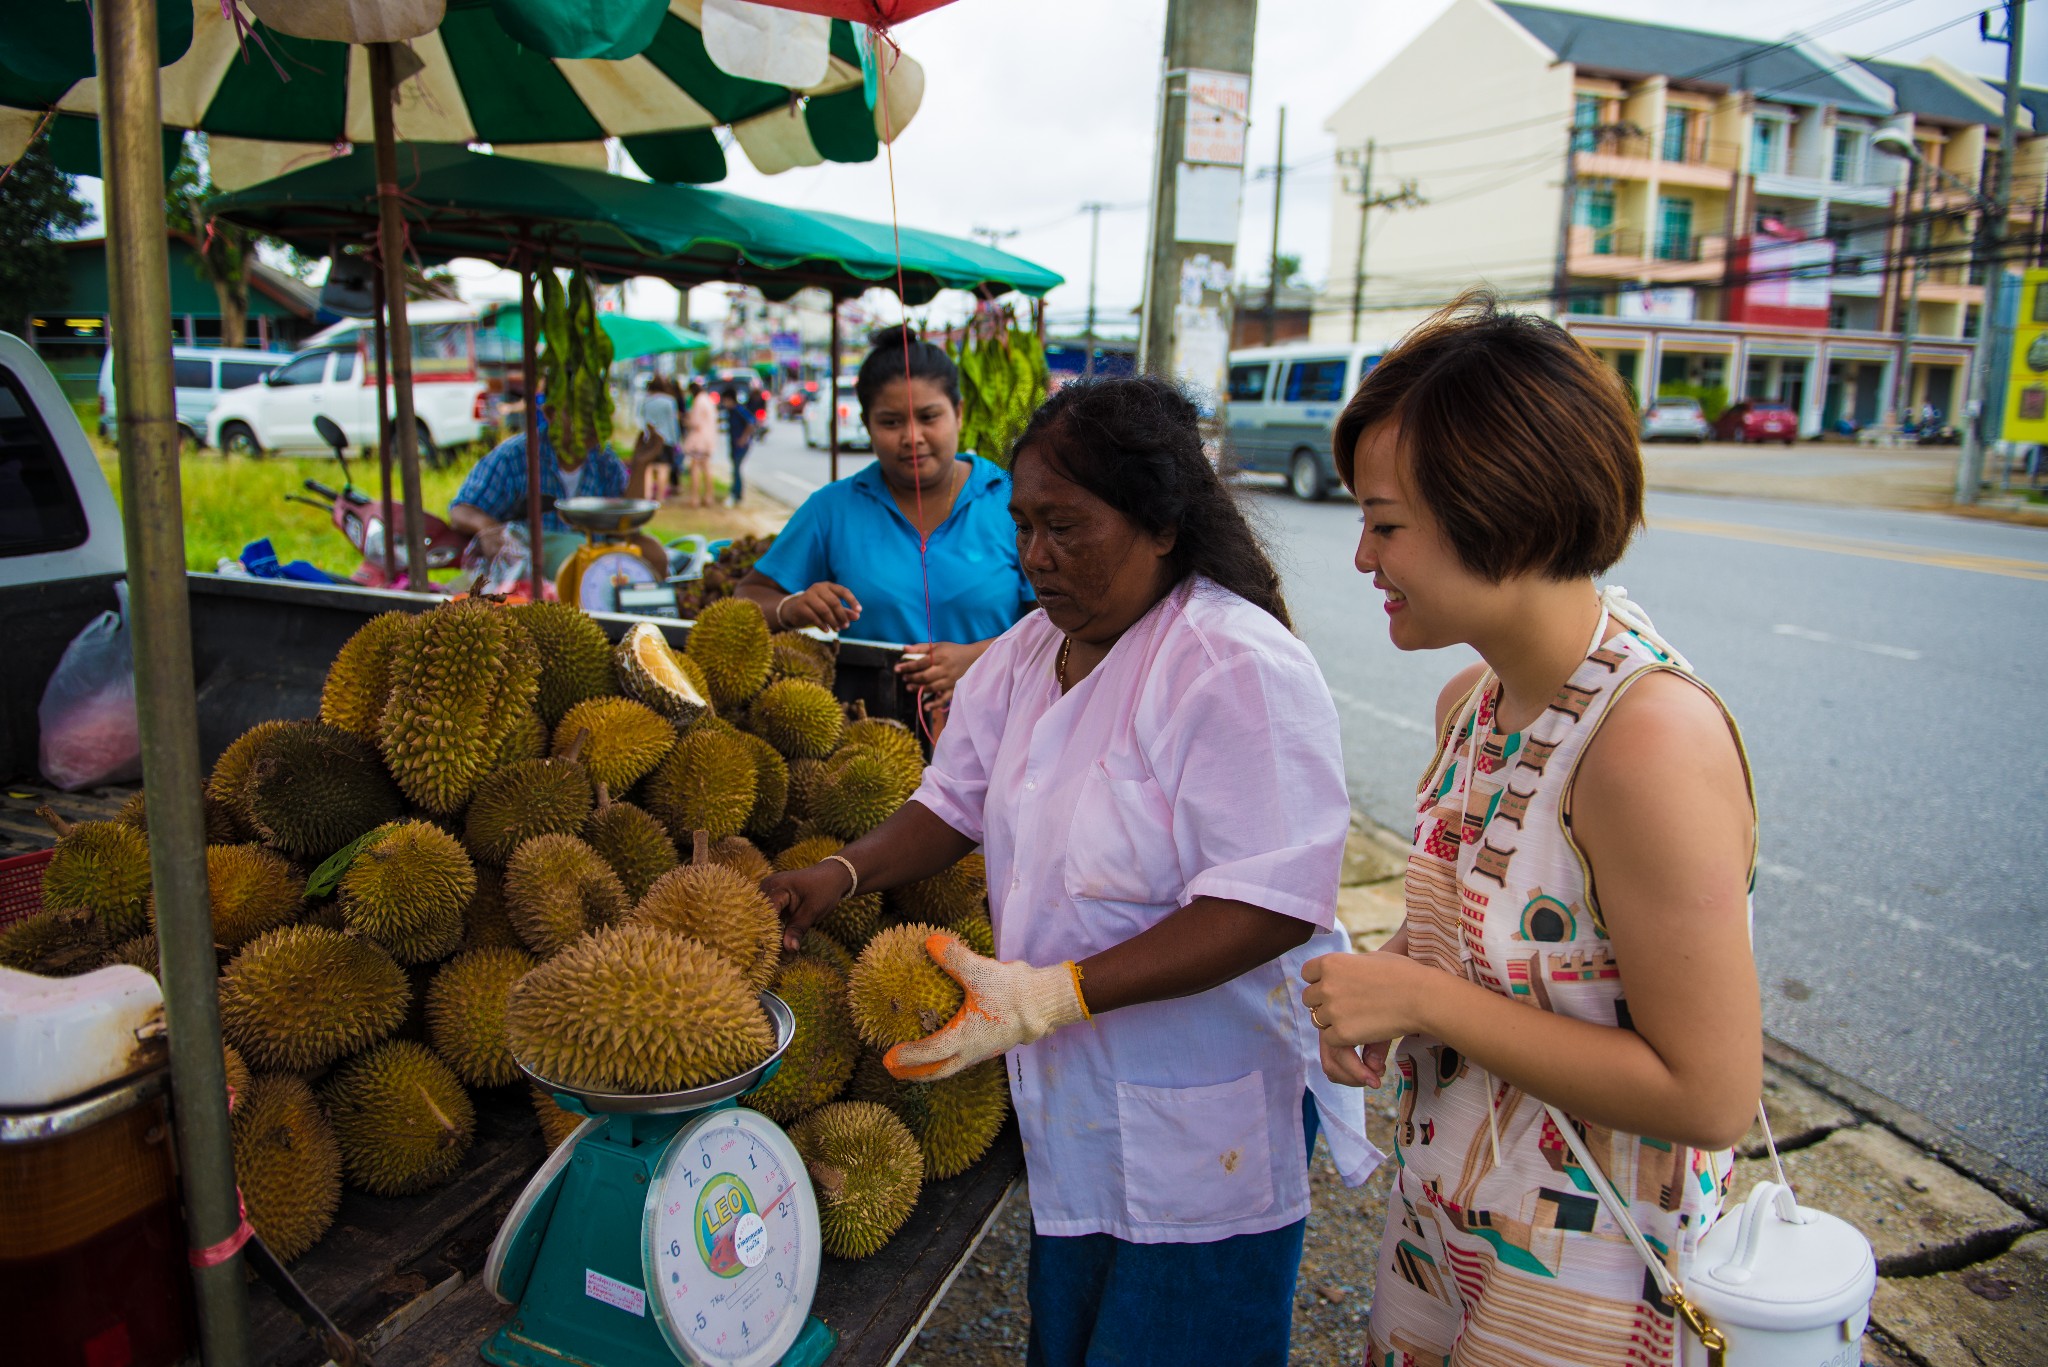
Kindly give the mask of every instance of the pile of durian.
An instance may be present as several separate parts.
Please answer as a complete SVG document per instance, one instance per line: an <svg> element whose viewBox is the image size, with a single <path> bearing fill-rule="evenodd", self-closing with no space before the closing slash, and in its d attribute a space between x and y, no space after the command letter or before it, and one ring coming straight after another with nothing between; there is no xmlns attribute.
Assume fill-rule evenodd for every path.
<svg viewBox="0 0 2048 1367"><path fill-rule="evenodd" d="M680 587L678 591L678 608L684 618L696 619L709 605L733 596L742 580L774 543L775 535L741 537L728 543L714 560L704 566L700 577Z"/></svg>
<svg viewBox="0 0 2048 1367"><path fill-rule="evenodd" d="M828 1253L857 1258L876 1252L906 1220L924 1182L954 1176L981 1158L1002 1125L1009 1095L999 1058L938 1084L902 1084L881 1067L881 1051L944 1025L961 1003L961 988L929 960L923 941L941 927L992 954L983 862L977 853L921 884L843 901L788 954L761 879L817 862L872 829L910 797L922 777L923 751L907 728L845 709L834 697L835 647L800 633L772 633L756 605L735 597L705 608L680 653L650 624L635 625L617 647L577 608L470 600L372 619L342 647L326 678L319 719L260 723L222 753L206 785L207 865L238 1177L251 1222L279 1257L298 1258L326 1233L345 1183L381 1197L416 1195L456 1175L473 1139L472 1091L526 1085L551 1146L580 1123L521 1070L584 1091L663 1093L736 1077L768 1057L776 1035L758 994L773 990L797 1021L778 1073L744 1101L789 1127L816 1186ZM79 974L119 960L158 972L144 796L138 792L115 821L57 826L40 914L0 934L0 964L48 974Z"/></svg>

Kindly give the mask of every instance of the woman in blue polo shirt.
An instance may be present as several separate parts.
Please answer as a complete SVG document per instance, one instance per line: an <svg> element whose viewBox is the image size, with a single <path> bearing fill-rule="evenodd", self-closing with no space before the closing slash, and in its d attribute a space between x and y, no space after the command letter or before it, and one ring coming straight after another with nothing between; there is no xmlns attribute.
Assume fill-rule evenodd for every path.
<svg viewBox="0 0 2048 1367"><path fill-rule="evenodd" d="M856 379L856 392L877 459L858 472L811 494L739 587L738 594L757 603L775 629L814 627L897 643L923 643L922 649L897 667L907 683L943 703L962 674L994 639L1036 605L1034 595L1018 564L1008 476L998 465L958 449L960 403L957 370L942 348L892 329L878 335Z"/></svg>

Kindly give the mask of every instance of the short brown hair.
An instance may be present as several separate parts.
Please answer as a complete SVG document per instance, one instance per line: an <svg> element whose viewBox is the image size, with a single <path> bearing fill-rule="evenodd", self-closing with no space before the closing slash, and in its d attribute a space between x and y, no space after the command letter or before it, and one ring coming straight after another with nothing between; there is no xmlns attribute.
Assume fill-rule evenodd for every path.
<svg viewBox="0 0 2048 1367"><path fill-rule="evenodd" d="M1644 479L1634 407L1618 376L1555 323L1537 316L1503 311L1489 292L1472 290L1425 321L1387 354L1354 393L1335 426L1333 455L1339 475L1355 492L1353 460L1361 437L1387 420L1399 421L1416 494L1429 506L1465 567L1495 582L1533 570L1555 579L1592 578L1617 563L1642 520Z"/></svg>

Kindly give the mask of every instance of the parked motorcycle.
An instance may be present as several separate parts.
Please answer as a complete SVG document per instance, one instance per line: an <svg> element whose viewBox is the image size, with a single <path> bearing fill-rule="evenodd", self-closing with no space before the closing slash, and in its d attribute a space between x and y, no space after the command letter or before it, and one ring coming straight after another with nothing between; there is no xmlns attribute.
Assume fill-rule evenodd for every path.
<svg viewBox="0 0 2048 1367"><path fill-rule="evenodd" d="M317 433L331 448L342 470L343 482L340 491L310 477L302 482L308 494L285 494L286 499L328 512L333 524L362 558L350 581L368 587L406 589L411 586L403 537L395 547L396 579L388 580L385 573L385 537L396 522L392 505L378 503L353 485L347 455L347 438L338 424L322 414L312 420ZM457 564L471 538L422 510L428 569L443 569ZM421 589L429 592L439 588L429 580Z"/></svg>

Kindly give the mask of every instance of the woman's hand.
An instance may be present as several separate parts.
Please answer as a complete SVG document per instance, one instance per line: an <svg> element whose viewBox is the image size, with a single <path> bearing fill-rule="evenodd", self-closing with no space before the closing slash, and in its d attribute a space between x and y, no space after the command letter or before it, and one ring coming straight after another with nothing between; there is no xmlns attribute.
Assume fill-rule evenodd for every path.
<svg viewBox="0 0 2048 1367"><path fill-rule="evenodd" d="M783 943L788 950L797 950L802 935L815 921L836 906L852 888L852 878L847 868L836 860L828 859L801 869L774 874L760 884L760 890L785 921Z"/></svg>
<svg viewBox="0 0 2048 1367"><path fill-rule="evenodd" d="M1385 1065L1392 1040L1381 1040L1360 1048L1333 1042L1324 1034L1319 1039L1320 1058L1326 1075L1331 1081L1344 1085L1365 1088L1377 1088L1383 1082Z"/></svg>
<svg viewBox="0 0 2048 1367"><path fill-rule="evenodd" d="M851 590L830 581L819 581L806 589L783 598L769 614L772 628L781 629L811 627L836 632L844 630L861 616L861 606Z"/></svg>
<svg viewBox="0 0 2048 1367"><path fill-rule="evenodd" d="M922 689L941 702L948 700L960 678L982 652L980 645L964 645L947 642L937 642L911 646L895 669L904 683L913 689Z"/></svg>
<svg viewBox="0 0 2048 1367"><path fill-rule="evenodd" d="M1377 1044L1383 1062L1386 1042L1400 1035L1425 1032L1422 1018L1425 999L1441 973L1400 953L1384 950L1368 953L1338 953L1319 956L1306 962L1301 973L1307 985L1301 999L1319 1022L1327 1071L1331 1046L1354 1049Z"/></svg>

